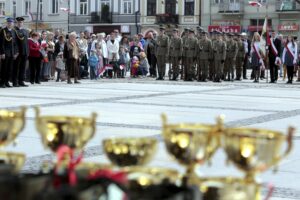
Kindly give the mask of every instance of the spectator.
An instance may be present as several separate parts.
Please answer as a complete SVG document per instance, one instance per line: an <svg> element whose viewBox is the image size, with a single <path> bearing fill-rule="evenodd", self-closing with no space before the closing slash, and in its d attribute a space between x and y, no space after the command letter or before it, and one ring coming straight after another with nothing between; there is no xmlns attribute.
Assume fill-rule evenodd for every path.
<svg viewBox="0 0 300 200"><path fill-rule="evenodd" d="M145 49L146 42L142 33L139 33L138 36L140 42L142 46L142 49Z"/></svg>
<svg viewBox="0 0 300 200"><path fill-rule="evenodd" d="M115 40L120 43L120 42L122 38L122 36L120 34L118 29L115 29L113 33L115 36Z"/></svg>
<svg viewBox="0 0 300 200"><path fill-rule="evenodd" d="M283 57L282 55L283 62L286 66L287 70L287 74L288 80L287 84L292 84L293 80L294 70L294 68L297 64L297 54L298 50L297 47L297 43L295 43L294 38L290 35L289 35L286 42L285 47L283 51Z"/></svg>
<svg viewBox="0 0 300 200"><path fill-rule="evenodd" d="M96 78L97 73L98 69L97 71L99 61L95 50L93 50L92 49L91 54L89 58L90 74L90 78L91 80L95 80Z"/></svg>
<svg viewBox="0 0 300 200"><path fill-rule="evenodd" d="M59 80L64 81L65 81L65 65L63 57L63 52L59 52L57 56L56 57L56 63L57 77L56 82L59 82Z"/></svg>
<svg viewBox="0 0 300 200"><path fill-rule="evenodd" d="M126 74L127 60L127 54L125 50L124 46L120 46L119 56L119 60L118 62L120 69L120 76L121 78L125 78Z"/></svg>
<svg viewBox="0 0 300 200"><path fill-rule="evenodd" d="M131 47L130 50L130 57L133 58L135 56L139 58L140 56L140 54L142 51L141 47L139 45L139 41L135 41Z"/></svg>
<svg viewBox="0 0 300 200"><path fill-rule="evenodd" d="M40 74L41 60L41 56L40 49L41 51L41 46L39 42L39 33L35 32L34 31L31 35L31 39L30 37L28 41L29 49L29 59L30 77L30 83L32 84L37 83L35 84L40 84Z"/></svg>
<svg viewBox="0 0 300 200"><path fill-rule="evenodd" d="M47 78L49 79L54 80L55 72L55 59L54 52L55 50L54 35L52 32L49 32L47 36L47 44L48 60L49 60L48 67L48 73Z"/></svg>
<svg viewBox="0 0 300 200"><path fill-rule="evenodd" d="M140 64L139 68L142 76L143 78L146 77L147 74L149 69L149 65L148 60L145 53L143 52L141 52L140 55Z"/></svg>
<svg viewBox="0 0 300 200"><path fill-rule="evenodd" d="M124 68L125 72L129 70L130 56L130 48L129 41L127 36L123 36L123 37L120 43L120 46L123 46L124 50L126 54L125 64L126 68L125 69Z"/></svg>

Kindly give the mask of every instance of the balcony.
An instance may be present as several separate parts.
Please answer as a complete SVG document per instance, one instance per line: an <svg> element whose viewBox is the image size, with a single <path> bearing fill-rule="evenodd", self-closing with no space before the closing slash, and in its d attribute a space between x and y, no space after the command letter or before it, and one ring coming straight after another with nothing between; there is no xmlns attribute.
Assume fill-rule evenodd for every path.
<svg viewBox="0 0 300 200"><path fill-rule="evenodd" d="M219 6L219 13L230 14L240 14L244 12L244 3L242 2L236 2L232 3L224 1L224 3L220 3Z"/></svg>
<svg viewBox="0 0 300 200"><path fill-rule="evenodd" d="M156 15L156 24L179 24L179 15L170 14L166 13L167 14L162 14Z"/></svg>
<svg viewBox="0 0 300 200"><path fill-rule="evenodd" d="M70 19L70 24L89 24L87 23L96 24L111 24L112 22L112 12L110 12L106 14L102 13L102 14L97 12L93 12L89 15L70 15L69 21Z"/></svg>
<svg viewBox="0 0 300 200"><path fill-rule="evenodd" d="M289 0L277 0L276 3L276 11L279 12L299 12L300 10L300 1L293 0L287 1Z"/></svg>

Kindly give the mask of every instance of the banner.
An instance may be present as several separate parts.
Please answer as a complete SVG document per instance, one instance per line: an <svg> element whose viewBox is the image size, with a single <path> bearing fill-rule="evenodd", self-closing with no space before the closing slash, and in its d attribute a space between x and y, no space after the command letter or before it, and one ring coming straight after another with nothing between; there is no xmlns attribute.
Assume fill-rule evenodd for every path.
<svg viewBox="0 0 300 200"><path fill-rule="evenodd" d="M219 31L227 33L240 33L241 31L241 26L226 26L210 25L212 26L208 26L208 30L209 32L214 31Z"/></svg>

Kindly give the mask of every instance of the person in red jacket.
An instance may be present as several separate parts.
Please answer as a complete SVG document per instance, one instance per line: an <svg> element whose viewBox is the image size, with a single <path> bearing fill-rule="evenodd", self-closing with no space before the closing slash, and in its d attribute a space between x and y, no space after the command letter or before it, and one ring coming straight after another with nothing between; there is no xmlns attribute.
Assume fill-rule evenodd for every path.
<svg viewBox="0 0 300 200"><path fill-rule="evenodd" d="M28 39L29 53L29 59L30 77L30 83L32 84L37 83L35 84L40 84L40 79L41 55L41 51L40 53L41 47L39 41L38 43L39 36L40 38L39 33L35 32L34 32L31 34L31 38Z"/></svg>

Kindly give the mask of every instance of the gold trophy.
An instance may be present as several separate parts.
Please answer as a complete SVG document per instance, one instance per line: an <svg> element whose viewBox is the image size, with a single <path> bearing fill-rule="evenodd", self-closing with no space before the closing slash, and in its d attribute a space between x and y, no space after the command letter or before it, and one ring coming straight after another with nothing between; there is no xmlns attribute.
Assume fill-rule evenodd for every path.
<svg viewBox="0 0 300 200"><path fill-rule="evenodd" d="M246 180L255 182L255 175L258 173L263 172L270 168L270 167L275 166L285 157L289 154L292 148L292 139L295 128L289 127L287 136L280 132L269 130L250 128L234 128L226 129L225 133L224 142L224 148L227 155L228 160L234 164L238 168L246 173ZM285 142L287 142L287 149L282 153L281 151L282 147Z"/></svg>
<svg viewBox="0 0 300 200"><path fill-rule="evenodd" d="M35 109L36 113L36 127L41 136L43 145L48 148L54 152L62 145L66 145L75 150L81 150L94 135L96 131L96 120L97 114L93 112L91 118L80 117L62 116L40 116L40 110L37 106Z"/></svg>
<svg viewBox="0 0 300 200"><path fill-rule="evenodd" d="M15 142L15 140L19 134L24 128L25 124L25 116L26 108L22 106L20 111L2 110L0 110L0 147L4 147L14 142ZM19 172L23 166L25 162L25 154L19 153L10 152L6 152L2 151L1 153L0 151L0 167L3 168L7 167L7 170L11 171L15 173Z"/></svg>
<svg viewBox="0 0 300 200"><path fill-rule="evenodd" d="M186 167L186 172L187 178L195 175L195 167L198 165L204 165L205 161L209 161L214 153L220 146L220 139L219 135L223 130L223 117L218 117L216 125L204 124L181 123L175 124L167 124L167 118L165 114L162 114L162 122L163 120L162 132L166 147L168 153L172 155L178 162Z"/></svg>

